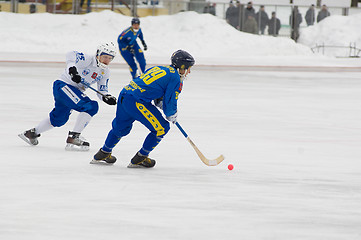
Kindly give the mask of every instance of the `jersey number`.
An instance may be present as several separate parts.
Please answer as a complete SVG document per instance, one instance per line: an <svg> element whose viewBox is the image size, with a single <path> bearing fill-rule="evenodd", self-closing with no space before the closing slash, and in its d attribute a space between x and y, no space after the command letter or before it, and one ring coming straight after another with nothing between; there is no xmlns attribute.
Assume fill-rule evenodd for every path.
<svg viewBox="0 0 361 240"><path fill-rule="evenodd" d="M80 61L84 61L85 59L85 57L83 53L76 52L76 63L78 63Z"/></svg>
<svg viewBox="0 0 361 240"><path fill-rule="evenodd" d="M158 67L154 67L144 74L141 75L140 80L141 78L144 82L144 83L148 85L160 78L166 75L166 71L161 69Z"/></svg>

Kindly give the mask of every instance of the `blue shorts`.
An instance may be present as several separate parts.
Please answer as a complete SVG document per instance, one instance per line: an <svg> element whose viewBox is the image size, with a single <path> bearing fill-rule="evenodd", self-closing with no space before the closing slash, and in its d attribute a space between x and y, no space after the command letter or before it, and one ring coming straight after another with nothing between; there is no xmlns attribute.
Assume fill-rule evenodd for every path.
<svg viewBox="0 0 361 240"><path fill-rule="evenodd" d="M50 113L50 120L51 124L55 127L59 127L65 124L68 120L72 110L80 112L86 112L93 117L98 111L99 107L97 101L92 100L75 87L68 84L60 80L56 80L53 85L53 94L55 102L55 107Z"/></svg>

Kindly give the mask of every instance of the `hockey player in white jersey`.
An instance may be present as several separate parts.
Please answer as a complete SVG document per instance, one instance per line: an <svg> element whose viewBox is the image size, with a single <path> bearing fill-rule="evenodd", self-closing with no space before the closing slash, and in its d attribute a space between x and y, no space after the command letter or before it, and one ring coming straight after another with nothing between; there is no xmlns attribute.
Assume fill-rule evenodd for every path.
<svg viewBox="0 0 361 240"><path fill-rule="evenodd" d="M53 93L55 102L55 106L47 118L40 122L37 126L18 135L21 138L30 145L37 145L40 134L53 128L63 126L68 120L72 110L79 112L74 128L70 131L66 140L66 150L72 150L85 151L89 150L89 143L79 136L88 124L93 116L98 112L98 102L90 99L84 92L91 84L97 83L98 96L101 100L110 105L115 105L117 101L116 98L108 93L108 89L109 71L108 66L115 56L117 51L113 43L106 43L99 46L95 56L91 56L80 52L74 51L67 53L66 58L66 67L59 79L54 81L53 88Z"/></svg>

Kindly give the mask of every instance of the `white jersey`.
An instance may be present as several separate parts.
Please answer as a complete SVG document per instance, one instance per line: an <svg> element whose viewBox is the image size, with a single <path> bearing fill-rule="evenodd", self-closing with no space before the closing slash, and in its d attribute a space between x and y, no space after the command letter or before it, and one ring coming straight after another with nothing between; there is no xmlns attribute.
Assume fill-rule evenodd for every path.
<svg viewBox="0 0 361 240"><path fill-rule="evenodd" d="M81 83L75 83L71 78L69 74L69 68L73 66L77 68L78 73L82 79L81 81L86 83L90 85L97 83L97 87L98 91L104 94L108 93L109 69L103 69L97 66L97 61L95 56L90 56L86 54L75 51L66 53L66 63L67 67L61 75L60 80L64 81L64 82L77 88L83 92L88 88ZM99 94L96 95L102 100L102 96Z"/></svg>

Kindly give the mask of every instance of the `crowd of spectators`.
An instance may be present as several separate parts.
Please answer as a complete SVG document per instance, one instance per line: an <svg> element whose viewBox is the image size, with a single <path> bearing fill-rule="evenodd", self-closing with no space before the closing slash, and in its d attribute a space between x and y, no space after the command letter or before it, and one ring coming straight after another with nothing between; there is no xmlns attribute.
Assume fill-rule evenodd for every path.
<svg viewBox="0 0 361 240"><path fill-rule="evenodd" d="M247 5L243 4L238 0L235 1L231 0L228 7L226 11L226 21L232 26L237 29L248 33L264 35L268 26L268 34L274 36L278 36L281 28L281 23L280 19L276 17L276 12L272 12L270 19L267 13L264 5L261 5L257 13L253 6L253 2L248 2ZM298 6L293 6L292 9L289 20L289 24L291 28L291 38L297 41L299 34L299 27L303 20L302 14L299 11ZM326 5L323 5L316 18L315 6L312 4L307 11L305 16L305 20L308 27L314 24L316 20L319 22L330 15Z"/></svg>
<svg viewBox="0 0 361 240"><path fill-rule="evenodd" d="M261 5L257 14L252 2L247 3L246 7L237 0L234 5L232 0L230 1L229 6L226 12L226 21L235 28L241 31L249 33L258 34L264 34L268 25L268 35L278 36L281 25L281 21L276 17L276 12L272 12L270 19L265 9L265 6Z"/></svg>

